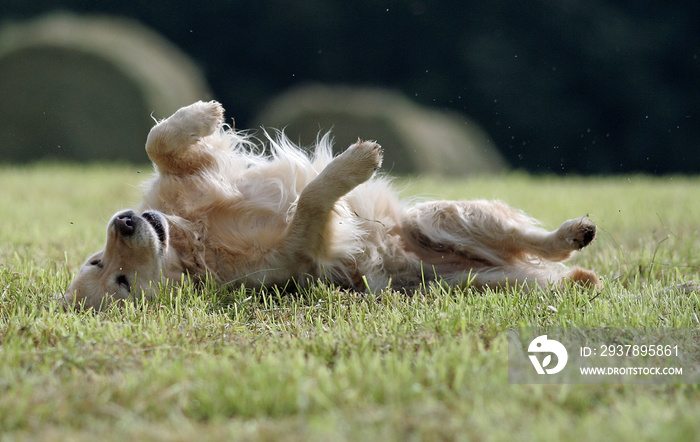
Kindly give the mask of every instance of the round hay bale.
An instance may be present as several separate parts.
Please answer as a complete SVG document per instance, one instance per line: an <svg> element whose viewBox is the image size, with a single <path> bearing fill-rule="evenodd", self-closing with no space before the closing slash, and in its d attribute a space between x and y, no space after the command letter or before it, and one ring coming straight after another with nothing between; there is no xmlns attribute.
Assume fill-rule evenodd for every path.
<svg viewBox="0 0 700 442"><path fill-rule="evenodd" d="M0 102L0 162L23 162L41 159L100 160L148 161L142 146L155 117L163 118L182 106L212 96L202 75L192 61L173 45L152 31L131 20L111 17L92 17L63 14L51 14L26 23L9 23L0 28L0 82L3 90Z"/></svg>
<svg viewBox="0 0 700 442"><path fill-rule="evenodd" d="M502 171L505 167L505 162L485 132L475 123L459 114L433 110L417 105L402 95L382 89L311 85L294 89L271 101L256 119L257 125L268 127L284 127L287 135L293 140L305 145L313 143L319 133L332 130L336 149L340 150L355 142L358 138L378 141L384 148L384 162L383 169L397 174L426 173L460 175Z"/></svg>

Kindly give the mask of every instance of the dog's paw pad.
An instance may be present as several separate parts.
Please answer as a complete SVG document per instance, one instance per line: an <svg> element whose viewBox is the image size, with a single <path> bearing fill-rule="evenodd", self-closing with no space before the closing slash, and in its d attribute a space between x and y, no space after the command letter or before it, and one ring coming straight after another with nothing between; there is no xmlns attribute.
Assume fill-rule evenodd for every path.
<svg viewBox="0 0 700 442"><path fill-rule="evenodd" d="M579 232L579 237L574 239L574 242L579 245L579 248L585 247L589 244L595 239L596 231L596 227L593 223L588 225L583 225Z"/></svg>
<svg viewBox="0 0 700 442"><path fill-rule="evenodd" d="M561 239L568 245L570 249L575 250L580 249L590 244L595 239L596 233L596 225L585 216L577 219L566 221L559 229Z"/></svg>

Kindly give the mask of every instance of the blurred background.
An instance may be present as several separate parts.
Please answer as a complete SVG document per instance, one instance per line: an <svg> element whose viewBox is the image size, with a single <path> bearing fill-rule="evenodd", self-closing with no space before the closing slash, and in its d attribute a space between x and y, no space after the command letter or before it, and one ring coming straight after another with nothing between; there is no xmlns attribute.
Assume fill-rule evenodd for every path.
<svg viewBox="0 0 700 442"><path fill-rule="evenodd" d="M390 170L399 173L431 172L457 174L514 169L553 174L665 173L696 173L700 171L700 3L685 1L566 0L500 1L397 0L191 1L112 0L4 0L0 5L0 162L24 162L43 159L147 161L142 148L153 118L162 119L179 107L201 98L220 100L238 128L285 127L292 140L311 145L319 131L333 129L339 147L359 137L378 140L386 148Z"/></svg>

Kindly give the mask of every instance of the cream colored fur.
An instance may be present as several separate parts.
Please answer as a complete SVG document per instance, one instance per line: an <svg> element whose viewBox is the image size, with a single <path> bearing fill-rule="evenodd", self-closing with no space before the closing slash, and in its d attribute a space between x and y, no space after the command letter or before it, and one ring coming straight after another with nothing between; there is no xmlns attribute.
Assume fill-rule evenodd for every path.
<svg viewBox="0 0 700 442"><path fill-rule="evenodd" d="M379 290L389 287L411 291L432 280L440 279L452 285L491 286L560 284L563 278L593 286L600 284L592 271L566 268L561 262L595 239L595 225L585 217L564 222L557 230L550 232L540 228L535 220L499 202L475 201L437 201L408 205L400 201L386 178L374 175L383 160L379 144L361 140L333 158L329 136L322 137L311 154L304 153L281 134L270 138L270 154L265 154L245 136L223 125L223 110L217 102L199 102L183 108L151 129L145 148L156 169L155 176L147 183L144 201L138 211L121 211L108 223L106 248L88 259L63 297L68 304L102 309L112 301L149 294L158 282L178 283L184 274L196 281L210 276L220 283L253 287L294 284L302 287L320 279L354 290Z"/></svg>

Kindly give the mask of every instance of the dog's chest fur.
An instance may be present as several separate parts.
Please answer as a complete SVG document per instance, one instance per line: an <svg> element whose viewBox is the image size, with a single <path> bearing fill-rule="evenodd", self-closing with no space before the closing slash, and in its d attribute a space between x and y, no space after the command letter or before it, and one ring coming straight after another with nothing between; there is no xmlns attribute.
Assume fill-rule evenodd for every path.
<svg viewBox="0 0 700 442"><path fill-rule="evenodd" d="M168 263L172 273L182 272L198 277L209 273L221 282L254 284L256 280L266 285L323 277L343 286L357 287L365 284L360 275L380 286L388 282L386 266L413 266L412 261L401 248L397 232L400 214L398 199L384 178L375 178L357 187L335 204L328 227L324 232L324 253L313 262L297 262L292 268L279 254L300 193L323 169L332 159L329 147L321 145L311 157L285 146L274 146L275 154L271 157L256 156L234 149L215 149L217 166L188 176L157 174L147 185L142 209L156 209L167 215L171 221L172 235L170 246L174 249ZM219 134L206 139L209 147L231 143Z"/></svg>

